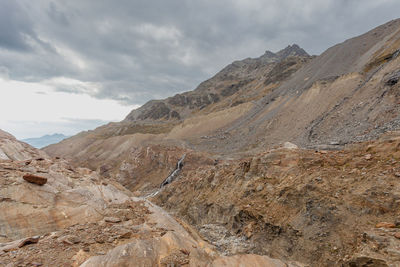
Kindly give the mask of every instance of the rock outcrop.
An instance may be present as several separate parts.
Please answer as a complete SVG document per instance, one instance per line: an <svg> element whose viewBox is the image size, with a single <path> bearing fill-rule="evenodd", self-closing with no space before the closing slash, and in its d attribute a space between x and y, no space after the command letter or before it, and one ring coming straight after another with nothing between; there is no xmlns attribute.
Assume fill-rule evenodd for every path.
<svg viewBox="0 0 400 267"><path fill-rule="evenodd" d="M45 152L36 149L22 142L20 142L13 136L1 130L0 131L0 160L25 160L35 158L44 158L48 157Z"/></svg>

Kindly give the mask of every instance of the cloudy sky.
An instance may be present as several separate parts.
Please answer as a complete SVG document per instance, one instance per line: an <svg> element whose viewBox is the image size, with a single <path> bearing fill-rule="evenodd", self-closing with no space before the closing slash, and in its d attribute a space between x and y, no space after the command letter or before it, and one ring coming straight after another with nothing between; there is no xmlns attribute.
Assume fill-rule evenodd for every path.
<svg viewBox="0 0 400 267"><path fill-rule="evenodd" d="M259 56L267 50L276 51L296 42L311 54L319 54L330 46L362 33L399 16L400 0L190 0L67 0L0 0L0 128L10 132L19 138L34 137L58 132L70 135L82 130L91 129L104 123L123 119L130 110L153 98L163 98L180 92L194 89L198 83L208 78L233 60Z"/></svg>

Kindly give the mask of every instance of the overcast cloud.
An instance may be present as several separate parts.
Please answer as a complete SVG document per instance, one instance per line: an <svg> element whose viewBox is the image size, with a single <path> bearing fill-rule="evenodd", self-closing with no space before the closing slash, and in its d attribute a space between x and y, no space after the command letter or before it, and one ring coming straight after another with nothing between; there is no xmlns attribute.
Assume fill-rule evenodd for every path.
<svg viewBox="0 0 400 267"><path fill-rule="evenodd" d="M138 105L155 98L163 98L177 93L194 89L197 85L234 60L259 56L267 50L276 51L292 43L297 43L311 54L319 54L330 46L362 33L399 16L400 1L396 0L216 0L191 1L187 0L96 0L34 0L0 0L0 77L20 81L44 84L62 92L88 95L101 99L111 99L125 105ZM5 97L5 89L1 88L1 97Z"/></svg>

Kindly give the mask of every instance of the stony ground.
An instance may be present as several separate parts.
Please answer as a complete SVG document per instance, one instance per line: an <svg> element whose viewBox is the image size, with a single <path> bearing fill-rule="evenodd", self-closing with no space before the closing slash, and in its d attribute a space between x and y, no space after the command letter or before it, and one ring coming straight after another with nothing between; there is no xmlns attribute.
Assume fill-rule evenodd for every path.
<svg viewBox="0 0 400 267"><path fill-rule="evenodd" d="M79 224L71 226L59 231L48 233L40 237L37 243L31 244L5 252L2 251L0 245L0 266L78 266L90 257L97 255L103 255L111 249L119 245L130 242L135 239L144 239L162 235L166 233L166 229L144 229L140 227L146 221L146 217L149 211L145 206L143 202L128 202L120 205L114 205L109 208L109 216L103 220L98 222L85 224Z"/></svg>

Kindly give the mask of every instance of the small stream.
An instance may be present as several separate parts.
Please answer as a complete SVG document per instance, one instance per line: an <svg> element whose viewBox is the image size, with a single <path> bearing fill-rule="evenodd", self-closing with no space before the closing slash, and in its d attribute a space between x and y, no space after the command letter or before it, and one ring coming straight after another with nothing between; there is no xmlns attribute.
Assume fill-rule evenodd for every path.
<svg viewBox="0 0 400 267"><path fill-rule="evenodd" d="M147 200L147 198L156 196L165 186L173 182L178 176L182 169L184 165L184 163L183 163L186 156L186 154L184 154L179 160L176 165L175 169L168 176L160 185L160 187L156 192L152 193L145 197Z"/></svg>

